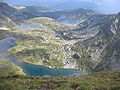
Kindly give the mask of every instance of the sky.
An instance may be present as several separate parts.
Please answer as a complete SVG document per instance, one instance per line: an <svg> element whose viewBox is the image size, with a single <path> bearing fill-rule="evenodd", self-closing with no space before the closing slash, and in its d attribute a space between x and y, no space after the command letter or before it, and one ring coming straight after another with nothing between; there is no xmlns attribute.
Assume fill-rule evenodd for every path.
<svg viewBox="0 0 120 90"><path fill-rule="evenodd" d="M13 5L18 5L33 6L43 6L56 9L65 9L80 8L88 8L98 10L101 12L106 13L115 13L120 12L120 0L0 0L1 1L3 1Z"/></svg>

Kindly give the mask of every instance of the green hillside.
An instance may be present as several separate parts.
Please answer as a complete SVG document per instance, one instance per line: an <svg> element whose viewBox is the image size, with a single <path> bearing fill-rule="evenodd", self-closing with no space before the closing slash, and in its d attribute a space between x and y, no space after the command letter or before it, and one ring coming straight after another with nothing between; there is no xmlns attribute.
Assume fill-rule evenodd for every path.
<svg viewBox="0 0 120 90"><path fill-rule="evenodd" d="M7 60L0 60L0 76L4 76L15 75L25 75L25 74L20 67L19 67L15 65L11 62Z"/></svg>
<svg viewBox="0 0 120 90"><path fill-rule="evenodd" d="M48 77L32 77L18 76L16 75L12 76L0 77L0 89L3 90L119 90L120 88L120 73L118 72L114 72L114 71L109 72L105 71L107 72L102 72L90 74L89 75L81 76L76 78L70 77L53 77L55 78L51 77L47 78Z"/></svg>

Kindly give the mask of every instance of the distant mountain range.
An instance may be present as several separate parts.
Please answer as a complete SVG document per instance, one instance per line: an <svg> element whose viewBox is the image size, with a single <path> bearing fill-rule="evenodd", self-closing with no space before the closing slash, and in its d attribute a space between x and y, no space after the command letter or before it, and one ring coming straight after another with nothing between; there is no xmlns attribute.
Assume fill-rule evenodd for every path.
<svg viewBox="0 0 120 90"><path fill-rule="evenodd" d="M41 6L55 9L62 10L68 9L83 8L87 8L97 10L102 12L103 13L117 13L119 11L120 7L119 5L120 1L118 0L109 0L111 1L105 0L46 0L42 1L38 0L21 0L23 1L19 0L1 0L8 3L12 5L16 5L31 6Z"/></svg>
<svg viewBox="0 0 120 90"><path fill-rule="evenodd" d="M9 4L16 5L31 6L43 6L56 9L65 9L63 10L67 9L82 8L91 8L92 9L97 7L98 6L94 3L86 1L76 0L77 1L70 0L66 0L62 1L58 0L50 0L52 1L46 0L42 1L36 0L37 1L33 0L29 0L31 1L25 0L20 1L22 0L11 0L9 1L5 1L9 3Z"/></svg>

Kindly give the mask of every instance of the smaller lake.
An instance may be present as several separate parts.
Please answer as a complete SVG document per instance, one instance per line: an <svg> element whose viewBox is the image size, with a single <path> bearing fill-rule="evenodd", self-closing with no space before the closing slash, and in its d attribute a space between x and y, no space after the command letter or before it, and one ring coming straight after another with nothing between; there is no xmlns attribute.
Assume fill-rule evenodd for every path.
<svg viewBox="0 0 120 90"><path fill-rule="evenodd" d="M19 25L15 28L18 30L23 30L36 29L42 29L42 27L38 24L27 24L23 23Z"/></svg>
<svg viewBox="0 0 120 90"><path fill-rule="evenodd" d="M67 16L59 16L61 17L57 18L57 20L61 20L67 18Z"/></svg>
<svg viewBox="0 0 120 90"><path fill-rule="evenodd" d="M66 24L79 24L79 22L75 20L62 20L58 22L61 22L59 23Z"/></svg>
<svg viewBox="0 0 120 90"><path fill-rule="evenodd" d="M54 76L52 77L59 76L66 76L78 73L79 74L83 75L84 73L78 70L74 69L62 69L64 68L58 69L51 69L45 66L40 65L36 65L30 64L23 62L17 60L17 58L11 55L9 55L7 51L12 47L14 47L16 45L15 41L16 43L16 39L12 37L8 37L10 38L7 38L0 40L0 59L5 59L9 60L18 66L20 66L26 74L28 76Z"/></svg>

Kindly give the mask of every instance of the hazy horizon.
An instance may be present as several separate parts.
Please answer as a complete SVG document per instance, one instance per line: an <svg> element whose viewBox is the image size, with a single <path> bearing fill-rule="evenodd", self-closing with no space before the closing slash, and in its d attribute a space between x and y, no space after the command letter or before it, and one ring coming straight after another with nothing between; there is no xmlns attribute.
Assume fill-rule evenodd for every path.
<svg viewBox="0 0 120 90"><path fill-rule="evenodd" d="M71 0L61 0L63 1L59 0L46 0L42 1L38 0L0 0L1 2L5 2L12 5L16 5L31 6L42 6L54 9L62 9L60 10L64 9L68 9L81 8L87 8L97 10L103 13L108 13L112 14L117 13L120 11L120 7L119 3L120 5L120 0L73 0L75 1Z"/></svg>

